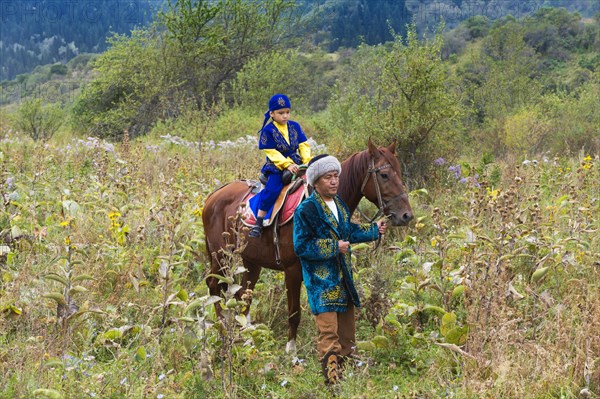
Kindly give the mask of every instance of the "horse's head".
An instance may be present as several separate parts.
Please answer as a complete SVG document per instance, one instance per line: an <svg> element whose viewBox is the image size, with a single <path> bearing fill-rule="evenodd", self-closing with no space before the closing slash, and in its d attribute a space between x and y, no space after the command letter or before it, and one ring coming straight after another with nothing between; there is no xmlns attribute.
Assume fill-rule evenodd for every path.
<svg viewBox="0 0 600 399"><path fill-rule="evenodd" d="M364 196L370 201L377 205L389 219L392 225L406 225L413 217L412 209L409 203L408 196L405 186L401 178L401 171L400 164L395 155L395 142L387 147L376 147L369 138L368 144L369 166L361 191Z"/></svg>

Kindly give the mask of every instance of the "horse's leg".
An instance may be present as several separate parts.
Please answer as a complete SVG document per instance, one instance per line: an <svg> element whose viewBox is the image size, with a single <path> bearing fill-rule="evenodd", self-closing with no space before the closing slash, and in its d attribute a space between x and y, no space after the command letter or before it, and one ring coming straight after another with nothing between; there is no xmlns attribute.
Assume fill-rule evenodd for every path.
<svg viewBox="0 0 600 399"><path fill-rule="evenodd" d="M243 260L244 266L247 270L243 275L241 284L242 288L238 292L239 298L244 300L247 302L247 306L244 312L246 316L248 324L251 324L250 307L253 295L253 291L260 275L261 270L260 266L245 260Z"/></svg>
<svg viewBox="0 0 600 399"><path fill-rule="evenodd" d="M285 283L287 291L288 309L288 321L289 325L288 340L286 347L286 353L296 355L296 342L297 332L301 318L300 298L300 294L302 279L302 271L299 262L296 262L285 268Z"/></svg>

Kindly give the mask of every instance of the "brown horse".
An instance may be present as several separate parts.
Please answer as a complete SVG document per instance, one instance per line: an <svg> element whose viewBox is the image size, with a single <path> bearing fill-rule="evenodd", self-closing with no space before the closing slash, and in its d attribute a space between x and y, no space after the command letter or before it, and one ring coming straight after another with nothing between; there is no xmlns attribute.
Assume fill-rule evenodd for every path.
<svg viewBox="0 0 600 399"><path fill-rule="evenodd" d="M413 217L405 187L401 179L400 165L395 156L395 144L378 148L369 140L368 149L354 154L342 162L342 169L338 194L353 213L363 196L379 207L393 225L406 225ZM294 353L296 348L295 341L300 320L300 295L302 275L299 259L294 253L293 238L293 223L288 223L278 228L280 256L280 263L276 259L276 249L274 244L273 227L265 228L260 238L251 238L244 240L247 244L242 253L244 267L248 270L243 275L241 286L253 291L262 267L284 271L287 293L289 330L286 351ZM223 233L235 234L233 221L244 196L248 191L248 184L243 181L235 181L213 192L206 200L203 213L203 220L207 251L211 259L211 274L222 274L219 250L225 247L226 243ZM211 295L219 295L221 290L219 280L213 277L208 277L207 282Z"/></svg>

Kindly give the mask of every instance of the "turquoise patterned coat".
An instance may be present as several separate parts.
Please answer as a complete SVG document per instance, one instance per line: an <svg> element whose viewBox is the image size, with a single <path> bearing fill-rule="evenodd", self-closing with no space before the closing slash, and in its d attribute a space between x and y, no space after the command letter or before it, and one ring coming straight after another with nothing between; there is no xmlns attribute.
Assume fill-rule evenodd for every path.
<svg viewBox="0 0 600 399"><path fill-rule="evenodd" d="M312 195L300 204L294 214L294 248L301 261L303 277L307 291L309 303L313 314L317 314L325 312L345 312L350 298L358 308L360 304L360 300L354 284L351 261L351 253L350 249L344 254L339 253L338 240L344 240L353 243L372 241L377 239L379 235L377 224L365 224L359 225L351 222L349 209L337 195L334 199L338 209L339 223L328 206L315 190Z"/></svg>

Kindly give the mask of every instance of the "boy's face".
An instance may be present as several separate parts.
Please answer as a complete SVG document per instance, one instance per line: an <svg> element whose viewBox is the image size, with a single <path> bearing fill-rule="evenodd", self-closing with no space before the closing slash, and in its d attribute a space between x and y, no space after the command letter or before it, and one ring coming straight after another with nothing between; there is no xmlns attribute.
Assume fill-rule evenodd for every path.
<svg viewBox="0 0 600 399"><path fill-rule="evenodd" d="M285 125L288 121L290 116L290 108L282 108L282 109L271 111L270 114L274 121L281 125Z"/></svg>

